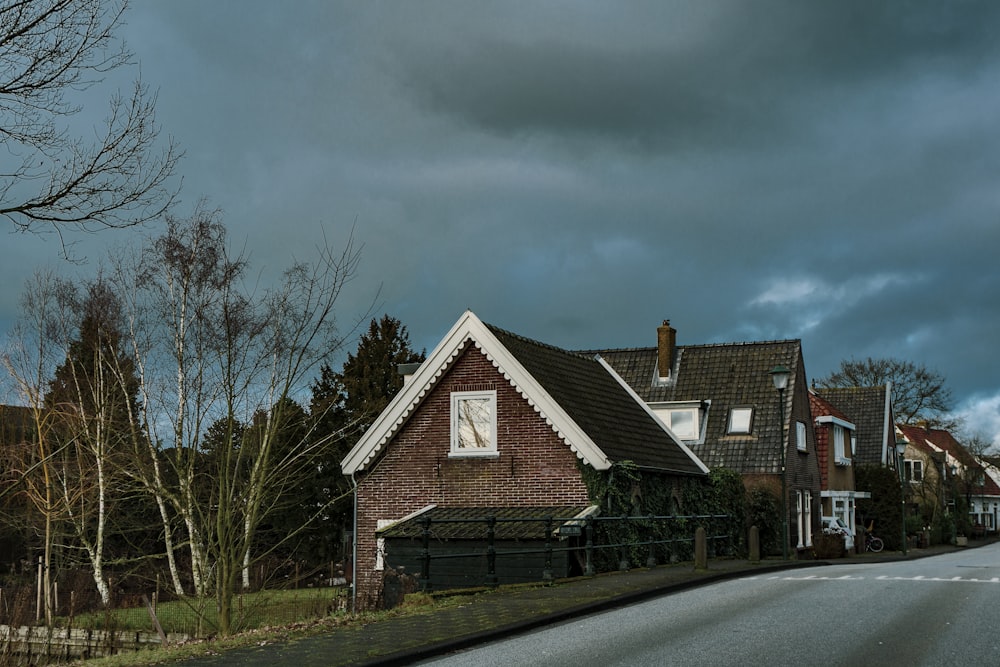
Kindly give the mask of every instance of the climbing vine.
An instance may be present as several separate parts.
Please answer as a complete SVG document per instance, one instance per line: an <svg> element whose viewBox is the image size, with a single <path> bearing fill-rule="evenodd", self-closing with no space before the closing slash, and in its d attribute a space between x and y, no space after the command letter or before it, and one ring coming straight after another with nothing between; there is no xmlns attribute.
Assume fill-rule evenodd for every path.
<svg viewBox="0 0 1000 667"><path fill-rule="evenodd" d="M742 480L739 474L727 469L713 469L707 478L679 476L641 469L632 461L621 461L602 472L581 464L581 473L592 502L600 507L601 517L634 517L629 521L597 521L595 538L599 544L622 546L597 552L597 569L618 569L624 562L633 566L646 564L652 558L656 563L683 561L693 559L693 537L696 528L702 524L710 535L728 535L730 539L719 541L723 553L741 555L746 553L745 533L747 502ZM725 519L705 519L703 515L727 515ZM674 517L666 519L651 517Z"/></svg>

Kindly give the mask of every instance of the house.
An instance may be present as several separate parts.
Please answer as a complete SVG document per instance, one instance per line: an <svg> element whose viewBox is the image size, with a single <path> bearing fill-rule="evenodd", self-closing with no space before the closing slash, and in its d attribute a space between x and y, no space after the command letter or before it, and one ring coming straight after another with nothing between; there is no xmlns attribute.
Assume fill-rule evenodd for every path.
<svg viewBox="0 0 1000 667"><path fill-rule="evenodd" d="M820 471L822 516L841 519L853 536L856 524L856 502L859 495L855 487L854 465L858 448L858 430L849 417L812 390L809 397L815 432L817 459Z"/></svg>
<svg viewBox="0 0 1000 667"><path fill-rule="evenodd" d="M945 495L948 471L945 454L941 448L931 445L928 439L931 431L922 427L897 424L896 429L899 438L906 443L903 462L903 475L908 516L916 515L921 517L925 526L932 525L939 515L947 512L948 500Z"/></svg>
<svg viewBox="0 0 1000 667"><path fill-rule="evenodd" d="M839 387L813 388L815 393L845 415L856 427L856 445L853 449L853 458L855 465L880 465L898 471L895 447L895 419L891 400L892 388L891 382L887 384L873 387Z"/></svg>
<svg viewBox="0 0 1000 667"><path fill-rule="evenodd" d="M892 390L891 382L884 385L869 387L813 387L812 392L854 427L851 431L851 439L844 444L849 445L851 465L840 468L842 476L849 470L854 479L853 484L854 493L849 495L824 487L823 495L832 499L834 516L839 516L853 529L858 525L856 511L858 499L872 498L871 475L862 475L858 469L873 466L883 467L892 471L893 475L898 475L899 467L895 445L896 437L894 413L891 400ZM835 435L836 428L834 420L830 419L825 427L827 442L834 442L828 438ZM898 519L900 509L896 506L893 521ZM817 441L821 440L821 434L817 430ZM867 524L872 517L870 515L863 523ZM876 506L881 505L884 512L884 504L876 502ZM824 515L827 509L824 499ZM837 466L834 459L830 464ZM850 522L844 514L850 515Z"/></svg>
<svg viewBox="0 0 1000 667"><path fill-rule="evenodd" d="M897 425L897 429L906 443L904 467L910 495L928 523L933 519L934 511L939 508L949 514L962 507L967 515L958 520L960 531L976 533L996 532L1000 516L1000 476L987 457L977 458L947 430L931 428L926 425Z"/></svg>
<svg viewBox="0 0 1000 667"><path fill-rule="evenodd" d="M696 345L677 345L677 331L666 320L657 330L655 347L596 351L709 468L724 467L741 473L747 488L768 487L780 498L782 484L785 488L789 547L805 549L812 545L812 533L819 529L820 475L800 340ZM784 393L777 391L770 372L780 366L790 371Z"/></svg>
<svg viewBox="0 0 1000 667"><path fill-rule="evenodd" d="M469 310L462 315L341 463L345 474L352 479L355 490L355 594L358 607L377 605L384 569L393 565L394 553L384 545L407 536L399 527L435 512L456 518L486 511L516 509L521 516L539 516L558 509L580 517L598 504L591 483L626 463L641 472L643 483L656 484L660 495L676 493L683 480L706 479L708 468L656 418L653 412L599 355L570 352L485 324ZM641 506L643 489L637 484L631 501ZM604 508L613 513L632 512L632 507Z"/></svg>

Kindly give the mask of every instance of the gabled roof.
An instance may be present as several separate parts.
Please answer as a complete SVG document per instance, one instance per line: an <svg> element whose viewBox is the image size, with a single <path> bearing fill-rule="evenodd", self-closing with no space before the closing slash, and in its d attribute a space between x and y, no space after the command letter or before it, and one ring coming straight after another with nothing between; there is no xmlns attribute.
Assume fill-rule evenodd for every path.
<svg viewBox="0 0 1000 667"><path fill-rule="evenodd" d="M858 464L887 464L889 460L888 448L892 446L894 438L890 438L894 421L891 409L891 384L874 387L858 387L814 388L815 393L843 412L856 427L857 447L854 458Z"/></svg>
<svg viewBox="0 0 1000 667"><path fill-rule="evenodd" d="M785 396L785 416L795 391L801 368L801 343L798 339L762 342L677 346L670 379L665 382L659 379L656 347L598 351L600 355L622 376L642 399L648 402L711 401L704 443L691 447L695 454L710 467L725 467L743 473L755 472L776 473L780 470L780 451L774 445L783 435L780 431L782 422L777 417L777 393L768 372L777 365L785 365L791 372ZM729 410L734 407L753 407L754 433L744 437L725 434Z"/></svg>
<svg viewBox="0 0 1000 667"><path fill-rule="evenodd" d="M479 349L535 409L579 458L596 469L606 470L613 462L629 460L642 467L686 474L705 474L707 469L655 416L614 371L597 356L575 353L534 341L483 323L470 311L466 311L342 462L344 473L352 474L365 468L391 439L452 365L471 344Z"/></svg>
<svg viewBox="0 0 1000 667"><path fill-rule="evenodd" d="M811 414L814 419L818 421L824 418L828 421L836 421L853 430L857 427L848 416L822 397L811 390L809 396Z"/></svg>
<svg viewBox="0 0 1000 667"><path fill-rule="evenodd" d="M980 492L972 495L1000 496L1000 475L987 456L980 461L966 448L962 445L947 430L897 424L896 428L901 432L910 445L927 454L939 463L949 467L956 463L969 469L983 471L982 485L975 489Z"/></svg>
<svg viewBox="0 0 1000 667"><path fill-rule="evenodd" d="M942 452L946 454L946 464L951 465L948 459L961 465L974 468L982 467L972 454L956 440L949 431L942 429L927 428L923 426L916 426L900 424L896 426L910 444L929 453Z"/></svg>

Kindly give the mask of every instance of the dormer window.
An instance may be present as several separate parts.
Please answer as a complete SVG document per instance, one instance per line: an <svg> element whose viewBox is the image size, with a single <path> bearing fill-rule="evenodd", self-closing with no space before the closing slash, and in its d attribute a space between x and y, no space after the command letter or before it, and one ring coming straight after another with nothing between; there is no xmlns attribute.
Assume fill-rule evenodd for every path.
<svg viewBox="0 0 1000 667"><path fill-rule="evenodd" d="M824 415L816 419L816 424L830 424L832 447L833 461L836 466L851 466L855 440L855 428L854 424L837 417L829 415Z"/></svg>
<svg viewBox="0 0 1000 667"><path fill-rule="evenodd" d="M708 402L694 401L687 401L683 402L654 403L649 406L678 439L688 442L695 442L700 440L703 434L704 417L708 407Z"/></svg>
<svg viewBox="0 0 1000 667"><path fill-rule="evenodd" d="M753 407L737 407L730 410L727 431L728 434L750 434L752 426Z"/></svg>
<svg viewBox="0 0 1000 667"><path fill-rule="evenodd" d="M456 457L473 456L481 456L494 457L498 456L497 446L496 391L477 391L473 392L452 392L451 397L451 447L450 456Z"/></svg>

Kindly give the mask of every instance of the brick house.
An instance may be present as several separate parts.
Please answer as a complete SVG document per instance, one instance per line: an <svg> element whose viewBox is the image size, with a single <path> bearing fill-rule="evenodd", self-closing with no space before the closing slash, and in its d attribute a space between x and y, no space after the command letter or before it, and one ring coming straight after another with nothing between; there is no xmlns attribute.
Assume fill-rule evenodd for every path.
<svg viewBox="0 0 1000 667"><path fill-rule="evenodd" d="M814 388L815 393L845 415L847 419L855 425L856 446L853 450L853 457L855 465L878 465L887 467L894 471L898 470L895 447L895 419L891 400L892 390L891 382L884 385L869 387L834 387Z"/></svg>
<svg viewBox="0 0 1000 667"><path fill-rule="evenodd" d="M815 431L817 459L820 471L822 516L840 518L851 532L852 537L848 545L849 549L854 546L853 539L856 523L856 502L859 497L867 497L871 494L857 493L855 485L854 467L858 445L858 431L855 424L843 413L813 390L809 396Z"/></svg>
<svg viewBox="0 0 1000 667"><path fill-rule="evenodd" d="M851 432L850 451L850 470L853 474L861 467L877 466L887 468L897 475L902 461L897 460L895 420L892 404L892 384L868 387L815 387L811 390L828 406L832 406L833 412L854 427ZM860 518L855 510L857 499L872 498L873 489L863 481L870 478L854 474L854 493L849 495L824 486L824 498L830 497L833 503L832 514L827 514L831 509L824 499L824 515L842 518L852 530L856 530ZM832 442L835 419L829 417L823 436L828 444ZM822 435L817 429L818 443ZM847 471L846 467L840 474L845 475Z"/></svg>
<svg viewBox="0 0 1000 667"><path fill-rule="evenodd" d="M560 510L584 512L594 504L584 477L586 472L609 472L617 462L630 462L663 484L679 483L682 478L706 478L707 467L668 430L608 364L596 355L571 352L524 338L482 322L470 311L464 313L341 463L345 474L352 478L355 490L355 603L361 608L377 604L383 568L394 556L384 551L384 535L405 520L430 510L516 509L523 513Z"/></svg>
<svg viewBox="0 0 1000 667"><path fill-rule="evenodd" d="M741 473L746 487L767 486L779 497L784 464L789 547L807 550L812 544L812 533L819 529L820 477L801 344L799 340L692 345L677 345L677 331L666 320L657 330L655 347L597 351L708 468L723 467ZM781 408L770 372L781 365L790 373Z"/></svg>
<svg viewBox="0 0 1000 667"><path fill-rule="evenodd" d="M952 513L956 508L956 500L960 498L967 514L968 529L976 533L996 532L1000 513L1000 487L997 483L995 471L988 460L976 457L947 430L920 425L897 424L896 428L900 438L906 442L904 457L904 475L908 483L907 498L912 507L930 525L936 512Z"/></svg>

